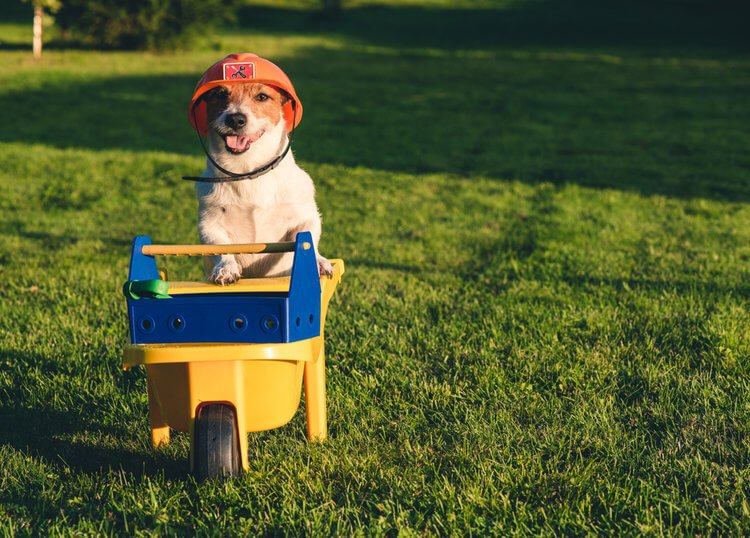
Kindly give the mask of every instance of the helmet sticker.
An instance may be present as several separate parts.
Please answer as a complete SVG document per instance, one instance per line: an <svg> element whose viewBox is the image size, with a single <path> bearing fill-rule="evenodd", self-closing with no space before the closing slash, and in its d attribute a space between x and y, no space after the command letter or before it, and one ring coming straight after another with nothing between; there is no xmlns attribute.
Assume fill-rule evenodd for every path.
<svg viewBox="0 0 750 538"><path fill-rule="evenodd" d="M223 80L234 80L251 79L255 78L255 65L251 62L237 62L233 63L225 63L223 66Z"/></svg>

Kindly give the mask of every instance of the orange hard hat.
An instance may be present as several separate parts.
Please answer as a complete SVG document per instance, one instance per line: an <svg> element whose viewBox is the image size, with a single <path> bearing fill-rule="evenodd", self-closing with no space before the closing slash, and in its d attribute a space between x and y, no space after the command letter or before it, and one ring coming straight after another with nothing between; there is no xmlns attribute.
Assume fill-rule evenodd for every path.
<svg viewBox="0 0 750 538"><path fill-rule="evenodd" d="M201 98L205 93L217 86L250 82L267 84L285 92L291 99L283 106L283 112L286 123L287 131L291 131L300 123L303 111L301 103L288 76L277 66L273 63L252 53L231 54L214 64L203 74L196 87L189 106L188 118L193 128L203 135L207 135L207 116L206 103Z"/></svg>

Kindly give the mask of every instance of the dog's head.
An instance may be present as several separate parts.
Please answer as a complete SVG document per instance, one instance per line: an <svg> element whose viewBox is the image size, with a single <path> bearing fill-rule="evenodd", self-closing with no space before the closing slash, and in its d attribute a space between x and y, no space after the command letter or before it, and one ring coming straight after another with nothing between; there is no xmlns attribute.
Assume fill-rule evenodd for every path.
<svg viewBox="0 0 750 538"><path fill-rule="evenodd" d="M199 80L189 107L188 114L191 125L201 134L208 137L210 153L217 162L249 165L263 163L274 157L286 140L286 135L299 124L302 114L302 105L288 76L275 64L252 53L230 54L209 68Z"/></svg>
<svg viewBox="0 0 750 538"><path fill-rule="evenodd" d="M286 131L284 108L290 98L288 94L269 85L258 83L244 83L223 85L215 87L205 94L208 135L212 152L219 152L223 150L232 155L240 155L250 150L254 145L267 146L266 142L274 142L276 146Z"/></svg>

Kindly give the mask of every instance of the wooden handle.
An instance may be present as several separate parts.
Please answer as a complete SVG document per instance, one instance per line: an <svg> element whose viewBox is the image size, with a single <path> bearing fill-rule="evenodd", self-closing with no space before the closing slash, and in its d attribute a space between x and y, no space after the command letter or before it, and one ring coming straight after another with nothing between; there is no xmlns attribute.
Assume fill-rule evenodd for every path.
<svg viewBox="0 0 750 538"><path fill-rule="evenodd" d="M275 243L261 243L239 244L217 245L144 245L141 250L142 254L151 256L160 255L170 255L193 256L244 254L293 252L295 248L295 242L277 242ZM302 246L306 250L312 247L310 243L306 242Z"/></svg>

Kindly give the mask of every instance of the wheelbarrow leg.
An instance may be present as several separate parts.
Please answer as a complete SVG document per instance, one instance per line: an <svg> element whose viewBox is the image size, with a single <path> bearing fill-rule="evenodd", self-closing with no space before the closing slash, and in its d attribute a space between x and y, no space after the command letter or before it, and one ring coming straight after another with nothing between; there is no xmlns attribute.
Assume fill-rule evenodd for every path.
<svg viewBox="0 0 750 538"><path fill-rule="evenodd" d="M161 415L159 403L152 385L152 381L148 377L148 394L149 416L151 431L151 439L153 448L158 448L163 445L168 443L170 439L170 429L165 420Z"/></svg>
<svg viewBox="0 0 750 538"><path fill-rule="evenodd" d="M311 441L322 441L326 439L327 433L326 396L325 373L325 354L322 344L317 360L305 363L304 379L306 407L307 428L308 438Z"/></svg>

